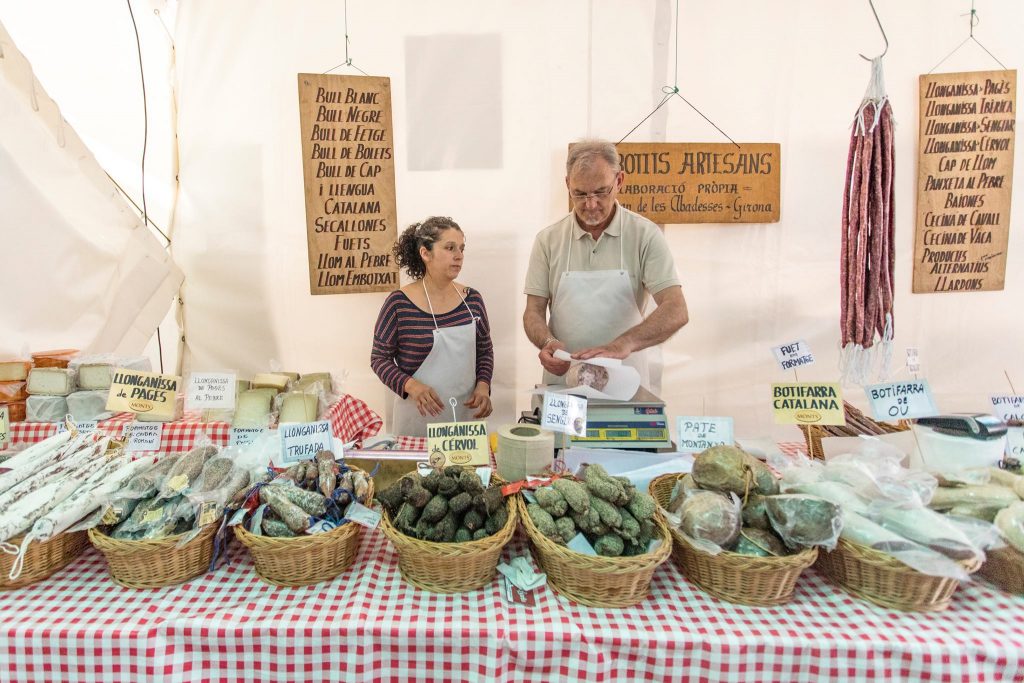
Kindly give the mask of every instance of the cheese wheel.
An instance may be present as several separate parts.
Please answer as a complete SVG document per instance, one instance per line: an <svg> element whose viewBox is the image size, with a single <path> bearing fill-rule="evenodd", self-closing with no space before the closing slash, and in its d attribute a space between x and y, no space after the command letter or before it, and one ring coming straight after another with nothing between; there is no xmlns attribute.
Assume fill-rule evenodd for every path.
<svg viewBox="0 0 1024 683"><path fill-rule="evenodd" d="M27 392L31 395L43 395L66 396L75 390L75 374L72 370L54 367L34 367L29 373L27 381Z"/></svg>
<svg viewBox="0 0 1024 683"><path fill-rule="evenodd" d="M79 353L77 349L62 349L32 353L32 357L35 367L49 367L66 368L71 360Z"/></svg>
<svg viewBox="0 0 1024 683"><path fill-rule="evenodd" d="M15 401L17 402L1 403L0 407L6 407L8 411L8 419L9 423L20 422L24 421L26 416L26 401Z"/></svg>
<svg viewBox="0 0 1024 683"><path fill-rule="evenodd" d="M252 388L256 389L261 388L272 388L279 392L284 391L288 383L291 379L288 375L280 373L260 373L255 375L251 383Z"/></svg>
<svg viewBox="0 0 1024 683"><path fill-rule="evenodd" d="M86 363L77 366L78 376L78 386L84 390L108 390L111 385L113 374L113 366L108 363Z"/></svg>
<svg viewBox="0 0 1024 683"><path fill-rule="evenodd" d="M289 392L284 395L278 423L303 423L316 421L318 416L318 398L316 394L297 392Z"/></svg>
<svg viewBox="0 0 1024 683"><path fill-rule="evenodd" d="M64 420L68 412L67 402L65 396L30 395L26 402L26 422L59 422Z"/></svg>
<svg viewBox="0 0 1024 683"><path fill-rule="evenodd" d="M109 392L104 390L80 391L69 394L67 400L68 411L76 422L90 421L107 418L111 414L106 408Z"/></svg>
<svg viewBox="0 0 1024 683"><path fill-rule="evenodd" d="M11 360L6 361L0 361L0 381L23 381L27 379L28 373L32 367L31 361Z"/></svg>
<svg viewBox="0 0 1024 683"><path fill-rule="evenodd" d="M2 381L0 384L0 403L7 403L26 400L28 396L26 389L26 381Z"/></svg>
<svg viewBox="0 0 1024 683"><path fill-rule="evenodd" d="M272 399L276 392L271 389L255 389L243 392L239 395L233 422L233 427L247 428L268 427L270 422L271 406Z"/></svg>

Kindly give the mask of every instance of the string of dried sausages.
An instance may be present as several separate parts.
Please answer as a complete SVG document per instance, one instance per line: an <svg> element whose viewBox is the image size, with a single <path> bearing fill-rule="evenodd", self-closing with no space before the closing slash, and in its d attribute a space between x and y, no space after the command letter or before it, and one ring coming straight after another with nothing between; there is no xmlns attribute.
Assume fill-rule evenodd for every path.
<svg viewBox="0 0 1024 683"><path fill-rule="evenodd" d="M877 377L886 375L892 350L893 328L894 240L894 147L892 109L885 92L881 62L879 58L872 61L872 77L866 94L855 116L848 154L843 201L841 258L841 307L840 322L842 342L841 372L843 380L864 384L877 366Z"/></svg>

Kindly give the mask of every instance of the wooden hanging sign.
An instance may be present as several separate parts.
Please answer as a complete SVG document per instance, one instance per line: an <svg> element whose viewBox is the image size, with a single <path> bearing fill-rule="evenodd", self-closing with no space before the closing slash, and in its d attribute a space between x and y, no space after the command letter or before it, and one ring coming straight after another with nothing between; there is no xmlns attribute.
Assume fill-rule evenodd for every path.
<svg viewBox="0 0 1024 683"><path fill-rule="evenodd" d="M626 179L617 199L621 205L657 223L676 224L703 223L770 223L780 221L780 145L776 143L743 143L738 147L730 143L652 143L620 143L616 146Z"/></svg>
<svg viewBox="0 0 1024 683"><path fill-rule="evenodd" d="M298 74L300 122L305 191L310 294L329 294L391 291L398 287L398 268L391 251L397 236L393 137L390 79L378 77L308 74Z"/></svg>
<svg viewBox="0 0 1024 683"><path fill-rule="evenodd" d="M913 276L914 293L1003 290L1009 237L1015 131L1016 95L1016 70L924 75L920 76L920 114L916 227Z"/></svg>

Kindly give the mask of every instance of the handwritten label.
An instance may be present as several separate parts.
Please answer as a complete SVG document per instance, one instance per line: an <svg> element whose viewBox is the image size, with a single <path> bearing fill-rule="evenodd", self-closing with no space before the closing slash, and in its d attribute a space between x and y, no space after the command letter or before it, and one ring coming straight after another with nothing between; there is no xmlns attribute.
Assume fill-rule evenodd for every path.
<svg viewBox="0 0 1024 683"><path fill-rule="evenodd" d="M1003 290L1011 219L1010 215L1014 159L1016 104L1016 70L924 75L920 76L920 118L918 160L916 232L914 250L913 293Z"/></svg>
<svg viewBox="0 0 1024 683"><path fill-rule="evenodd" d="M870 402L875 420L886 421L897 419L912 419L933 416L939 412L936 406L927 380L920 379L914 380L865 386L865 391Z"/></svg>
<svg viewBox="0 0 1024 683"><path fill-rule="evenodd" d="M914 347L908 347L906 350L906 365L908 372L915 374L921 371L918 349Z"/></svg>
<svg viewBox="0 0 1024 683"><path fill-rule="evenodd" d="M1024 422L1024 396L1020 395L1005 394L1003 395L994 395L990 397L997 416L1005 422L1015 421L1020 422Z"/></svg>
<svg viewBox="0 0 1024 683"><path fill-rule="evenodd" d="M106 407L108 411L123 412L144 413L173 419L175 415L175 404L181 377L117 368L114 373Z"/></svg>
<svg viewBox="0 0 1024 683"><path fill-rule="evenodd" d="M397 213L395 195L394 142L392 120L390 78L300 73L298 77L300 126L304 176L309 279L311 294L329 294L390 291L398 287L398 266L391 251L397 236Z"/></svg>
<svg viewBox="0 0 1024 683"><path fill-rule="evenodd" d="M561 393L545 392L543 404L540 428L544 430L562 432L571 436L584 437L587 432L587 399L580 397Z"/></svg>
<svg viewBox="0 0 1024 683"><path fill-rule="evenodd" d="M163 423L135 422L130 427L130 434L127 449L133 452L146 452L159 451L161 446L162 439Z"/></svg>
<svg viewBox="0 0 1024 683"><path fill-rule="evenodd" d="M430 466L436 467L447 465L466 465L479 466L489 464L489 449L486 423L482 421L468 421L452 423L432 423L427 425L427 448Z"/></svg>
<svg viewBox="0 0 1024 683"><path fill-rule="evenodd" d="M186 398L186 408L192 410L201 410L214 409L233 410L235 406L236 388L237 379L235 373L193 373L189 379Z"/></svg>
<svg viewBox="0 0 1024 683"><path fill-rule="evenodd" d="M267 429L262 427L248 428L244 428L232 427L229 434L229 446L242 446L253 442L263 434Z"/></svg>
<svg viewBox="0 0 1024 683"><path fill-rule="evenodd" d="M840 386L835 383L773 383L772 388L774 419L777 424L801 424L842 425L846 423Z"/></svg>
<svg viewBox="0 0 1024 683"><path fill-rule="evenodd" d="M342 453L335 449L330 421L318 421L307 423L284 424L279 427L281 439L281 464L293 464L300 461L312 459L320 450L327 450L334 451L338 459L344 457Z"/></svg>
<svg viewBox="0 0 1024 683"><path fill-rule="evenodd" d="M800 340L771 348L781 369L786 371L813 364L815 360L808 343L804 340Z"/></svg>
<svg viewBox="0 0 1024 683"><path fill-rule="evenodd" d="M5 405L0 405L0 444L5 444L9 439L9 429L10 431L9 422L9 408Z"/></svg>
<svg viewBox="0 0 1024 683"><path fill-rule="evenodd" d="M626 181L618 194L618 201L625 207L646 217L656 223L684 224L691 223L766 223L780 221L781 156L779 143L744 143L740 149L730 143L646 143L621 143L616 146Z"/></svg>
<svg viewBox="0 0 1024 683"><path fill-rule="evenodd" d="M1007 430L1007 444L1005 453L1008 458L1012 458L1024 463L1024 427L1012 427Z"/></svg>
<svg viewBox="0 0 1024 683"><path fill-rule="evenodd" d="M733 430L734 422L732 417L711 417L681 416L677 419L677 452L700 452L717 445L730 445L734 444Z"/></svg>
<svg viewBox="0 0 1024 683"><path fill-rule="evenodd" d="M98 421L82 421L78 422L74 422L74 428L81 434L89 434L95 432L98 428ZM67 421L57 422L57 433L59 434L68 431L68 425Z"/></svg>

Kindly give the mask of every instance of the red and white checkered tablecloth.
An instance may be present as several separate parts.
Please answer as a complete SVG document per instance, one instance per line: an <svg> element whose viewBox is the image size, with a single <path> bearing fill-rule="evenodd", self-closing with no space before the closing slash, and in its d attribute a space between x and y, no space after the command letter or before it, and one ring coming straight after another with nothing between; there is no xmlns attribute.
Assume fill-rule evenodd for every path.
<svg viewBox="0 0 1024 683"><path fill-rule="evenodd" d="M366 439L378 433L383 424L382 419L361 400L345 393L327 408L322 418L331 422L334 435L345 442ZM216 445L224 446L228 444L232 425L227 422L202 422L200 413L187 412L182 420L164 423L162 431L160 453L184 452L190 450L196 440L205 434ZM57 433L58 423L38 422L19 422L11 424L11 446L34 444ZM135 419L132 413L118 413L109 419L98 422L96 429L117 439L122 436L124 428Z"/></svg>
<svg viewBox="0 0 1024 683"><path fill-rule="evenodd" d="M354 567L332 582L302 589L277 589L255 577L247 551L235 542L229 547L230 564L179 587L145 591L122 589L108 580L103 556L91 549L66 569L42 583L0 595L0 680L114 681L279 680L425 681L450 680L510 682L533 680L637 681L642 680L693 681L1017 681L1024 680L1024 599L1010 596L980 581L963 586L945 613L907 614L875 607L831 587L812 570L802 577L793 603L775 608L750 608L717 601L689 585L670 561L655 571L651 597L639 606L618 610L581 607L542 587L535 608L506 603L499 578L482 590L456 596L430 594L405 584L399 576L396 553L379 530L366 533ZM505 553L521 554L527 546L518 538Z"/></svg>

